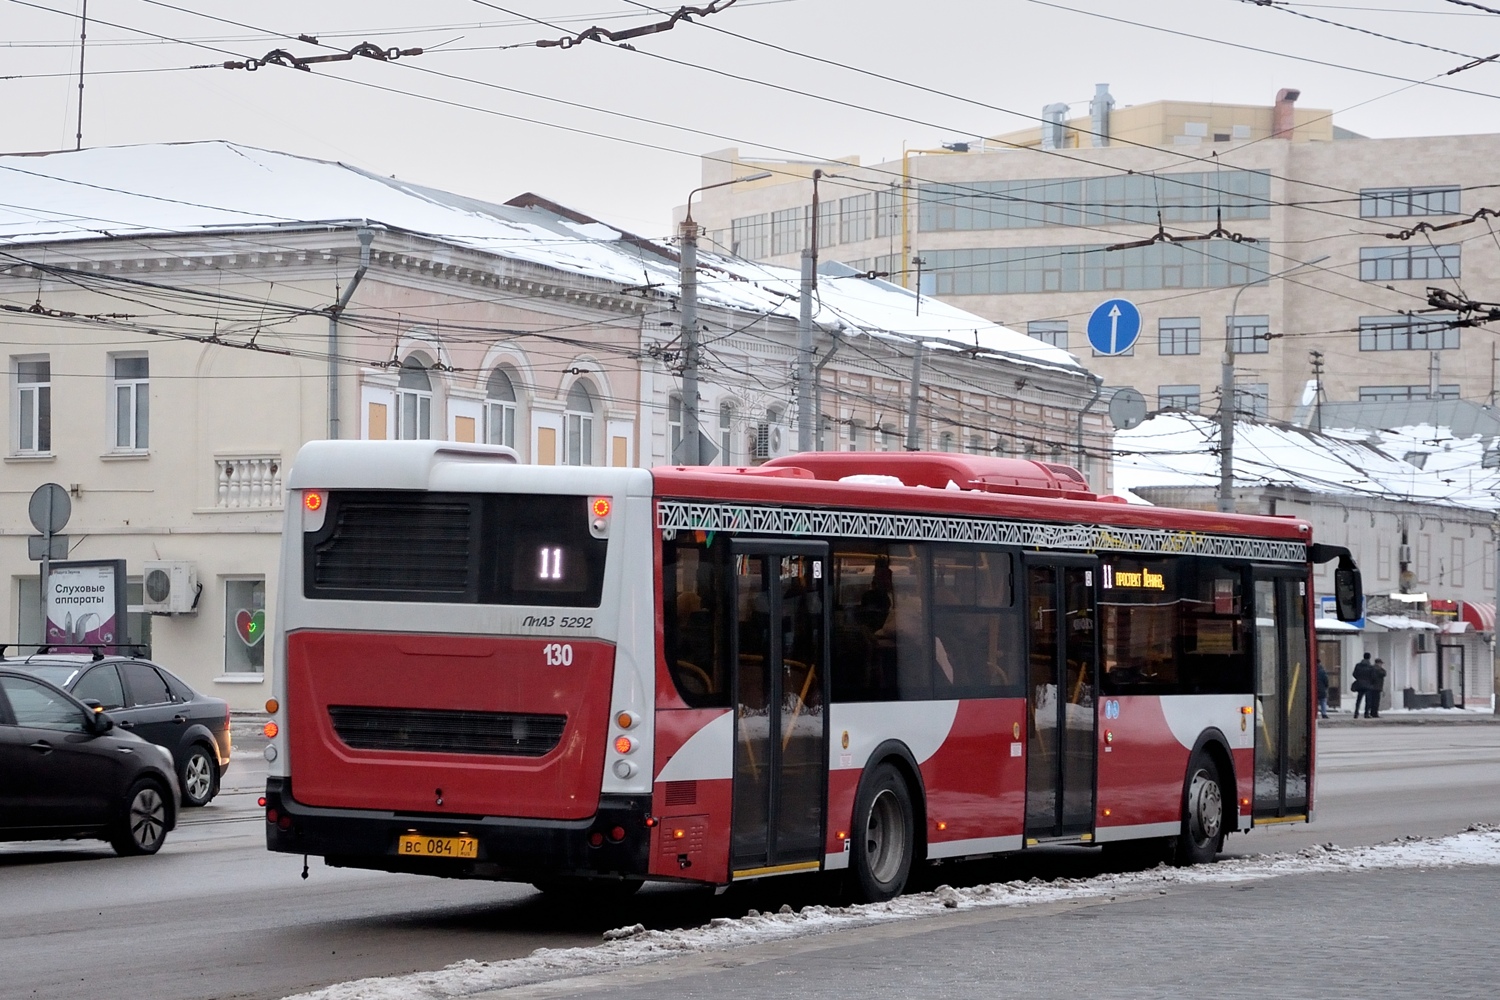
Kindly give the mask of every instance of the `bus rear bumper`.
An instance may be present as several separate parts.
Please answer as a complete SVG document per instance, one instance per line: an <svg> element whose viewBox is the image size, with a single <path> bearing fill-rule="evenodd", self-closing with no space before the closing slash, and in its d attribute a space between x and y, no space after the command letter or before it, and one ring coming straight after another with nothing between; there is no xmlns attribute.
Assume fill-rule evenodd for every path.
<svg viewBox="0 0 1500 1000"><path fill-rule="evenodd" d="M266 796L266 837L269 851L323 857L327 865L459 878L530 882L557 876L577 876L634 879L645 877L649 859L650 796L601 795L596 815L579 821L546 820L505 817L458 817L308 806L295 800L289 778L268 778ZM398 855L399 837L416 833L425 838L472 837L478 841L477 856L471 859Z"/></svg>

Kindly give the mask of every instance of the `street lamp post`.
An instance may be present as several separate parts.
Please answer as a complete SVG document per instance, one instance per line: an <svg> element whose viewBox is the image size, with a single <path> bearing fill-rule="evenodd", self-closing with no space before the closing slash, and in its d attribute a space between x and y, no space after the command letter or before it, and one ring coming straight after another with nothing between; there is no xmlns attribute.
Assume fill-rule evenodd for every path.
<svg viewBox="0 0 1500 1000"><path fill-rule="evenodd" d="M1217 508L1220 512L1233 513L1235 508L1233 492L1233 448L1235 417L1234 362L1234 336L1240 296L1245 289L1258 282L1245 282L1240 285L1233 299L1227 323L1222 357L1219 414L1220 430L1220 477ZM1266 281L1284 276L1304 267L1314 266L1329 259L1328 254L1310 261L1301 262L1276 273L1264 275L1259 281Z"/></svg>
<svg viewBox="0 0 1500 1000"><path fill-rule="evenodd" d="M681 337L683 358L682 382L683 434L681 465L699 465L701 457L699 443L701 434L699 426L698 372L699 360L697 306L697 253L698 227L691 215L691 198L705 190L772 177L770 170L752 174L694 188L688 195L685 215L679 227ZM668 455L668 461L678 461L678 456Z"/></svg>

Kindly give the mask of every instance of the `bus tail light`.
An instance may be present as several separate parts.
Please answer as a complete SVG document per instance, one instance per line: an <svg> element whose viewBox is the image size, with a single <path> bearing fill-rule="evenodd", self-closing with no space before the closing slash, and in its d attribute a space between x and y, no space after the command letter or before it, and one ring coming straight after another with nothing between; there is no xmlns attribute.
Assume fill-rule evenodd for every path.
<svg viewBox="0 0 1500 1000"><path fill-rule="evenodd" d="M279 733L279 725L274 721L268 721L264 724L263 731L264 735L269 739L274 739Z"/></svg>
<svg viewBox="0 0 1500 1000"><path fill-rule="evenodd" d="M620 735L614 742L614 751L622 755L629 754L634 748L633 742L628 736Z"/></svg>
<svg viewBox="0 0 1500 1000"><path fill-rule="evenodd" d="M608 536L609 519L612 508L612 502L609 497L598 496L589 498L589 504L590 532L594 538L604 538Z"/></svg>
<svg viewBox="0 0 1500 1000"><path fill-rule="evenodd" d="M326 514L326 492L321 490L303 490L302 495L302 518L304 531L315 531L322 528Z"/></svg>
<svg viewBox="0 0 1500 1000"><path fill-rule="evenodd" d="M608 836L611 842L618 843L624 840L626 833L625 829L621 826L616 826L610 829Z"/></svg>
<svg viewBox="0 0 1500 1000"><path fill-rule="evenodd" d="M637 772L637 767L633 762L625 760L617 760L614 764L612 770L616 777L622 780L627 780L635 776Z"/></svg>

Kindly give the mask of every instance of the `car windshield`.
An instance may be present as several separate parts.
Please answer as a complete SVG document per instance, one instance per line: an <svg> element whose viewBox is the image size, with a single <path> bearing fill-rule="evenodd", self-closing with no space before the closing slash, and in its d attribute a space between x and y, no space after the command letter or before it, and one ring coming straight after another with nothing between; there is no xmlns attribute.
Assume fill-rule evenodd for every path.
<svg viewBox="0 0 1500 1000"><path fill-rule="evenodd" d="M80 667L73 664L22 662L14 665L65 689L77 678Z"/></svg>

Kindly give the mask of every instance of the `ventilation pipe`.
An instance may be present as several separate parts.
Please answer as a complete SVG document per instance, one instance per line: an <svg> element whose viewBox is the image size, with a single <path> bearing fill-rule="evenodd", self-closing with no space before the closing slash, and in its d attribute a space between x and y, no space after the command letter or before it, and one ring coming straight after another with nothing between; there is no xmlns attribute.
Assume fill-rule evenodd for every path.
<svg viewBox="0 0 1500 1000"><path fill-rule="evenodd" d="M1278 91L1273 109L1272 124L1272 138L1283 137L1290 139L1295 128L1294 109L1295 102L1300 98L1300 90L1291 88L1285 88Z"/></svg>
<svg viewBox="0 0 1500 1000"><path fill-rule="evenodd" d="M1110 145L1110 114L1115 102L1109 91L1107 83L1096 84L1096 92L1090 103L1092 142L1093 147L1104 147Z"/></svg>
<svg viewBox="0 0 1500 1000"><path fill-rule="evenodd" d="M1064 134L1065 130L1064 122L1068 111L1069 105L1065 103L1055 103L1044 106L1042 113L1044 121L1041 138L1041 148L1045 150L1053 150L1065 148Z"/></svg>

